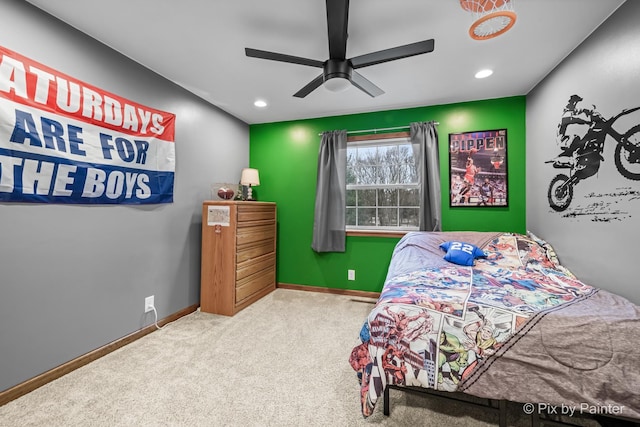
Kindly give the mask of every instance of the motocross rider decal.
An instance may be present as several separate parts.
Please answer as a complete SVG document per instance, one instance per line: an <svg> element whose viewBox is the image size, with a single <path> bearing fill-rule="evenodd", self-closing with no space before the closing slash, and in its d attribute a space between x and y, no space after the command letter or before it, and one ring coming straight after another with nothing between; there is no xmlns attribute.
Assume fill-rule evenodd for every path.
<svg viewBox="0 0 640 427"><path fill-rule="evenodd" d="M557 143L561 151L555 159L547 161L556 169L565 169L567 173L558 173L550 182L547 194L550 207L557 212L563 212L563 217L574 218L587 215L593 221L608 222L614 220L620 220L631 217L620 202L640 199L640 189L635 182L640 180L640 123L620 128L614 124L620 118L634 112L639 111L640 107L625 109L612 117L606 118L596 110L595 104L592 108L584 108L579 105L583 98L575 94L570 97L564 109L557 133ZM592 177L599 172L601 163L605 160L604 154L605 142L616 142L612 158L619 174L630 180L628 185L614 185L612 189L607 191L590 191L584 196L586 204L575 203L573 208L568 210L574 198L574 188L582 181Z"/></svg>

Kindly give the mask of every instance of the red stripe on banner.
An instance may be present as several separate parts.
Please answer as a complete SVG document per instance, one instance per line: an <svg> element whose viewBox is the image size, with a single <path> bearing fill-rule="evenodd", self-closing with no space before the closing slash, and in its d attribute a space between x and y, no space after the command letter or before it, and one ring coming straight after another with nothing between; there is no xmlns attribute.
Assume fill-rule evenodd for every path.
<svg viewBox="0 0 640 427"><path fill-rule="evenodd" d="M67 75L10 50L0 46L0 96L15 102L45 111L53 112L57 114L127 134L137 136L154 137L174 143L175 127L175 114L151 108L103 90Z"/></svg>

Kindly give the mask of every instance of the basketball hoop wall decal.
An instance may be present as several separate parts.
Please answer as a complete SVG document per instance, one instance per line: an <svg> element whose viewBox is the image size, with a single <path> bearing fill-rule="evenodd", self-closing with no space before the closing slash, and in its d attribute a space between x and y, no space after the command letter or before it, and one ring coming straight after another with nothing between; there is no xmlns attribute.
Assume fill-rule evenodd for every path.
<svg viewBox="0 0 640 427"><path fill-rule="evenodd" d="M506 32L515 24L517 16L514 10L512 0L460 0L461 7L473 15L474 21L469 30L469 36L476 40L487 40L498 36Z"/></svg>

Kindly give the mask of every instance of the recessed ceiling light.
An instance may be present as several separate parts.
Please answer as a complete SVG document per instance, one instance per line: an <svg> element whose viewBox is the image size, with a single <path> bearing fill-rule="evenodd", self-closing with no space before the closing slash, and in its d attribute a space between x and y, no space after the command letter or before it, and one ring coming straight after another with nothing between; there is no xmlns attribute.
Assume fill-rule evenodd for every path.
<svg viewBox="0 0 640 427"><path fill-rule="evenodd" d="M493 74L493 71L489 69L479 70L475 75L475 79L476 78L480 79L488 77Z"/></svg>
<svg viewBox="0 0 640 427"><path fill-rule="evenodd" d="M267 102L263 100L256 100L253 105L259 108L263 108L267 106Z"/></svg>

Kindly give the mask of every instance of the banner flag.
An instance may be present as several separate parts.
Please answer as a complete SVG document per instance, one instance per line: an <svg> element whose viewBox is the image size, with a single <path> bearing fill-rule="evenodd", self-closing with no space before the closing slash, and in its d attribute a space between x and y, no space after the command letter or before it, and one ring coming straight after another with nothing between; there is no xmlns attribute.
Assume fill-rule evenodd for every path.
<svg viewBox="0 0 640 427"><path fill-rule="evenodd" d="M149 204L173 202L173 193L175 166L175 115L136 103L90 85L0 46L0 202L95 204Z"/></svg>

